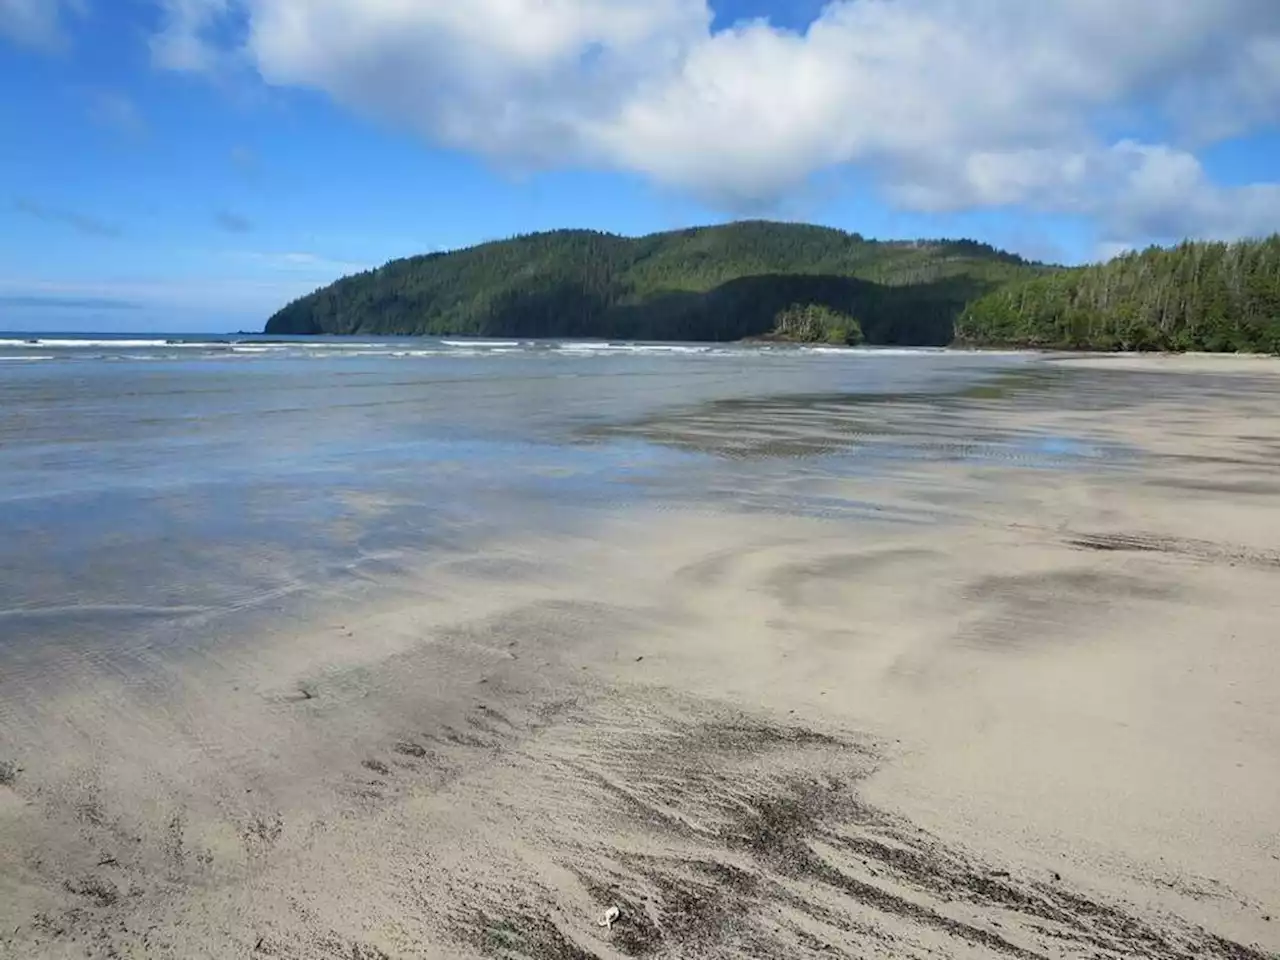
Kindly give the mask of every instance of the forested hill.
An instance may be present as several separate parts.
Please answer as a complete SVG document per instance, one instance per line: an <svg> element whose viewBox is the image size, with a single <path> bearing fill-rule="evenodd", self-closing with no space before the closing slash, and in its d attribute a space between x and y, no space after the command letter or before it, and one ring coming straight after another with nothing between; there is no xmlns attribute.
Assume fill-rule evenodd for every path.
<svg viewBox="0 0 1280 960"><path fill-rule="evenodd" d="M460 251L402 259L339 281L285 307L267 322L267 334L468 335L495 337L588 337L659 340L734 340L771 331L779 314L795 304L822 306L857 320L869 343L942 344L951 342L955 320L970 301L1008 282L1046 273L1050 269L973 241L878 242L826 227L756 221L629 238L588 231L556 231L485 244Z"/></svg>
<svg viewBox="0 0 1280 960"><path fill-rule="evenodd" d="M962 343L1050 348L1079 348L1113 350L1280 351L1280 234L1265 240L1233 243L1188 242L1171 249L1154 248L1123 256L1101 265L1056 272L1001 288L968 306L957 325L957 339Z"/></svg>

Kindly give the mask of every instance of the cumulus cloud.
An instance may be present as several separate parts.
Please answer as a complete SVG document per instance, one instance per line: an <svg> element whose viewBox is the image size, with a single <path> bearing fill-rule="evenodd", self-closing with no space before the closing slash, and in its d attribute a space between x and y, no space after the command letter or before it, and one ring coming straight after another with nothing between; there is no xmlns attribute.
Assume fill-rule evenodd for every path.
<svg viewBox="0 0 1280 960"><path fill-rule="evenodd" d="M945 212L982 207L1021 205L1041 212L1078 214L1097 224L1105 249L1126 249L1141 240L1191 237L1221 239L1265 235L1280 230L1280 183L1225 187L1214 184L1194 154L1167 146L1123 140L1109 146L1088 149L1050 148L974 152L951 165L935 163L917 177L896 175L890 193L903 206L931 212Z"/></svg>
<svg viewBox="0 0 1280 960"><path fill-rule="evenodd" d="M1112 150L1108 159L1112 168L1103 182L1112 187L1113 196L1102 198L1100 209L1094 210L1109 228L1109 239L1120 240L1130 237L1172 237L1194 235L1220 239L1274 232L1280 228L1280 184L1261 184L1230 188L1215 185L1208 179L1200 162L1193 155L1164 146L1153 146L1124 142Z"/></svg>
<svg viewBox="0 0 1280 960"><path fill-rule="evenodd" d="M776 200L825 169L855 164L871 172L897 204L917 211L1016 205L1101 218L1108 233L1143 230L1231 233L1279 227L1272 184L1229 190L1215 186L1187 150L1124 139L1124 120L1171 129L1184 145L1231 136L1280 119L1280 2L1265 0L833 0L804 31L784 30L760 19L717 30L706 0L202 0L165 0L166 22L152 44L158 64L200 72L235 61L255 70L270 84L315 89L358 111L415 129L436 142L525 165L587 164L636 172L731 208Z"/></svg>

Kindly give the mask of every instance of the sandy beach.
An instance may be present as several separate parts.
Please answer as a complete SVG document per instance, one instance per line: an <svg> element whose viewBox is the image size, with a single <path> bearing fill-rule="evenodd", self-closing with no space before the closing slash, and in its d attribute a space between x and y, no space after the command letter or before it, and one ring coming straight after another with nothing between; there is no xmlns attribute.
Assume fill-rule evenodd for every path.
<svg viewBox="0 0 1280 960"><path fill-rule="evenodd" d="M878 403L712 404L610 428L669 448L777 458L764 489L722 489L708 506L638 504L603 516L588 530L517 536L343 593L213 648L162 662L144 683L84 666L34 705L0 705L0 957L482 958L771 957L1265 958L1280 951L1280 364L1268 358L1055 358L946 403L960 437L1025 437L1038 456L918 455L865 475L812 475L794 455L866 437L905 436L937 399L904 397ZM769 500L814 503L809 515L773 512ZM1056 444L1071 448L1071 463L1046 468Z"/></svg>

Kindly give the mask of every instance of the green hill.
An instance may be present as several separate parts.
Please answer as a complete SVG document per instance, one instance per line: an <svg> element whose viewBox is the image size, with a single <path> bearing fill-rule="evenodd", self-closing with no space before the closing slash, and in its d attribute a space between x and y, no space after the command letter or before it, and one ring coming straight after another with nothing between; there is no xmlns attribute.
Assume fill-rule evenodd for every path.
<svg viewBox="0 0 1280 960"><path fill-rule="evenodd" d="M402 259L341 280L285 307L267 322L267 334L456 335L499 337L588 337L659 340L734 340L773 331L778 315L793 305L820 305L858 322L869 343L942 345L952 340L954 322L968 303L1010 282L1049 273L1051 269L973 241L877 242L837 230L807 225L752 221L630 238L595 232L567 230L524 236L453 252Z"/></svg>
<svg viewBox="0 0 1280 960"><path fill-rule="evenodd" d="M1051 273L1000 288L971 304L957 322L956 337L962 343L1050 348L1077 348L1115 350L1280 351L1280 234L1265 240L1232 243L1186 242L1172 249L1151 248L1141 253L1130 253L1103 264Z"/></svg>

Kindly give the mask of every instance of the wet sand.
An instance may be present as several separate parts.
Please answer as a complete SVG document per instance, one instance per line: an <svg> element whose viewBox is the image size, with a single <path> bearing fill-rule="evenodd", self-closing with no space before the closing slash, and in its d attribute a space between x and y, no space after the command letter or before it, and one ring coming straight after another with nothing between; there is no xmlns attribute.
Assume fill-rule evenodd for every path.
<svg viewBox="0 0 1280 960"><path fill-rule="evenodd" d="M869 406L813 397L805 404L713 405L632 424L622 432L676 448L778 459L757 489L722 489L710 505L619 508L586 532L527 536L440 560L379 592L338 596L306 617L188 656L156 661L147 680L86 668L33 706L0 712L0 956L313 957L1266 957L1280 949L1280 646L1275 639L1280 600L1280 362L1102 358L1047 362L1034 375L948 403L906 397ZM924 415L954 419L957 437L1023 437L1038 456L910 456L864 476L807 471L805 458L858 438L906 438ZM1046 468L1043 452L1084 437L1108 456ZM770 509L791 499L813 505L806 516ZM609 905L621 911L610 929L596 922Z"/></svg>

